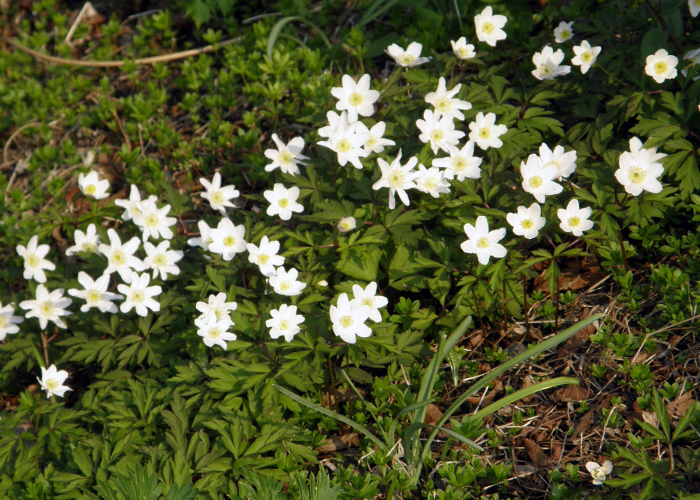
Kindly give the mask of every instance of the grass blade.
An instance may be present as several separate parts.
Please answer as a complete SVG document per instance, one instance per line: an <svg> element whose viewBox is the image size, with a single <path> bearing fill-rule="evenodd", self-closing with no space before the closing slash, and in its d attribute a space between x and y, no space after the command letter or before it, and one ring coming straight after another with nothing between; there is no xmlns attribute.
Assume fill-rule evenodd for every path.
<svg viewBox="0 0 700 500"><path fill-rule="evenodd" d="M331 50L333 46L323 31L314 23L304 18L296 16L290 16L282 19L275 24L272 29L268 38L267 49L267 57L271 60L273 56L273 49L283 27L293 21L299 21L307 25L317 31L319 35L323 40L325 44Z"/></svg>
<svg viewBox="0 0 700 500"><path fill-rule="evenodd" d="M364 435L376 444L379 448L383 450L386 448L385 444L374 435L367 429L358 423L332 410L325 408L318 404L311 402L300 396L284 388L274 384L273 387L286 396L303 405L313 410L340 421L351 427Z"/></svg>

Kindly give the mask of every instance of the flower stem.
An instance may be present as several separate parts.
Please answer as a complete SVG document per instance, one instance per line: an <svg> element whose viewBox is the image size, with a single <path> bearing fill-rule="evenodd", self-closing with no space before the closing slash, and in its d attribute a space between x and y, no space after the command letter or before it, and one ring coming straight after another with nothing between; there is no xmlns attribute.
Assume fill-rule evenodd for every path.
<svg viewBox="0 0 700 500"><path fill-rule="evenodd" d="M627 259L626 251L621 231L622 230L618 229L618 235L621 248L622 252L623 259L626 271L630 271Z"/></svg>
<svg viewBox="0 0 700 500"><path fill-rule="evenodd" d="M528 305L527 290L528 280L525 274L526 273L522 273L523 285L523 292L524 312L526 328L526 334L529 339L530 329L529 316Z"/></svg>
<svg viewBox="0 0 700 500"><path fill-rule="evenodd" d="M621 81L614 76L606 70L604 69L600 63L596 63L595 65L614 80L619 83L626 87L630 88L630 86Z"/></svg>

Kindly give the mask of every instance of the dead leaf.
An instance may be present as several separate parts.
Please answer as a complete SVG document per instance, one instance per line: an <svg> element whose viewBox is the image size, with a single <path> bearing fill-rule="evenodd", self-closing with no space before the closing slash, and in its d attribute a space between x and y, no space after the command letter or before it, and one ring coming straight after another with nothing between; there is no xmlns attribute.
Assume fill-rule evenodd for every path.
<svg viewBox="0 0 700 500"><path fill-rule="evenodd" d="M687 392L679 396L673 401L668 403L666 407L670 416L675 419L680 419L690 408L695 402L691 397L691 392Z"/></svg>
<svg viewBox="0 0 700 500"><path fill-rule="evenodd" d="M555 401L566 403L573 403L582 401L588 398L588 390L579 386L572 386L574 385L557 390L551 398Z"/></svg>
<svg viewBox="0 0 700 500"><path fill-rule="evenodd" d="M499 380L497 380L493 388L489 389L485 396L483 394L479 396L474 396L467 398L467 402L471 404L477 404L482 403L482 405L486 405L491 403L499 393L503 392L503 383Z"/></svg>
<svg viewBox="0 0 700 500"><path fill-rule="evenodd" d="M537 465L542 467L547 466L549 461L547 456L539 445L535 442L529 439L525 438L523 441L525 447L532 462Z"/></svg>
<svg viewBox="0 0 700 500"><path fill-rule="evenodd" d="M358 434L353 432L353 433L344 434L340 436L332 436L324 441L323 445L316 448L317 451L322 454L330 454L350 447L359 446L359 438Z"/></svg>
<svg viewBox="0 0 700 500"><path fill-rule="evenodd" d="M589 411L580 419L575 428L575 434L579 434L582 435L591 428L594 421L594 411Z"/></svg>
<svg viewBox="0 0 700 500"><path fill-rule="evenodd" d="M433 404L429 404L427 407L426 414L424 419L424 423L430 425L435 425L443 417L443 413L437 406Z"/></svg>
<svg viewBox="0 0 700 500"><path fill-rule="evenodd" d="M61 226L59 225L54 228L52 232L52 236L57 242L59 247L62 248L68 245L69 241L64 238L61 233Z"/></svg>

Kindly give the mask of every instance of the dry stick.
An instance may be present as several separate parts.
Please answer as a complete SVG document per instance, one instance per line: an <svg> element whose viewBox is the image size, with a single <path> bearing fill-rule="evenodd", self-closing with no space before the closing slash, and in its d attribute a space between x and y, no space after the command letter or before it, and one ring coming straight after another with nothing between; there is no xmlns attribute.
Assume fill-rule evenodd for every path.
<svg viewBox="0 0 700 500"><path fill-rule="evenodd" d="M557 277L557 285L556 298L555 319L555 333L558 332L559 314L559 310L560 288L560 279L561 278Z"/></svg>
<svg viewBox="0 0 700 500"><path fill-rule="evenodd" d="M42 331L41 334L42 341L45 360L46 366L48 370L49 364L49 358L48 354L47 345L48 344L46 335L45 331Z"/></svg>
<svg viewBox="0 0 700 500"><path fill-rule="evenodd" d="M124 66L127 61L93 61L71 60L47 55L29 48L12 39L3 37L3 40L12 45L16 48L27 53L40 60L53 63L74 66L97 68L111 68ZM154 56L135 60L133 64L140 65L153 64L172 61L186 58L210 52L224 46L233 44L241 41L243 37L238 37L217 44L175 53L158 56Z"/></svg>
<svg viewBox="0 0 700 500"><path fill-rule="evenodd" d="M332 395L329 391L329 407L332 407L331 400L330 402L332 396L335 400L335 409L339 414L339 403L334 381L334 377L333 368L331 361L331 357L329 353L328 360L329 372Z"/></svg>
<svg viewBox="0 0 700 500"><path fill-rule="evenodd" d="M506 279L504 279L503 284L504 306L504 333L503 331L504 337L507 333L508 325L508 315L507 304L508 302L506 292Z"/></svg>

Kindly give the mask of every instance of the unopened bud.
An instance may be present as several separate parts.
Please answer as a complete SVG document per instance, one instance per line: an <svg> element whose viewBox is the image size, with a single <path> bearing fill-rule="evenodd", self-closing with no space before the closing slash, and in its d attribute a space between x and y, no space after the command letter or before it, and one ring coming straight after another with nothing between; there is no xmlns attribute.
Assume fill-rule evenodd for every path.
<svg viewBox="0 0 700 500"><path fill-rule="evenodd" d="M341 233L345 233L354 230L356 227L356 219L353 217L345 217L340 220L338 224L338 229Z"/></svg>

